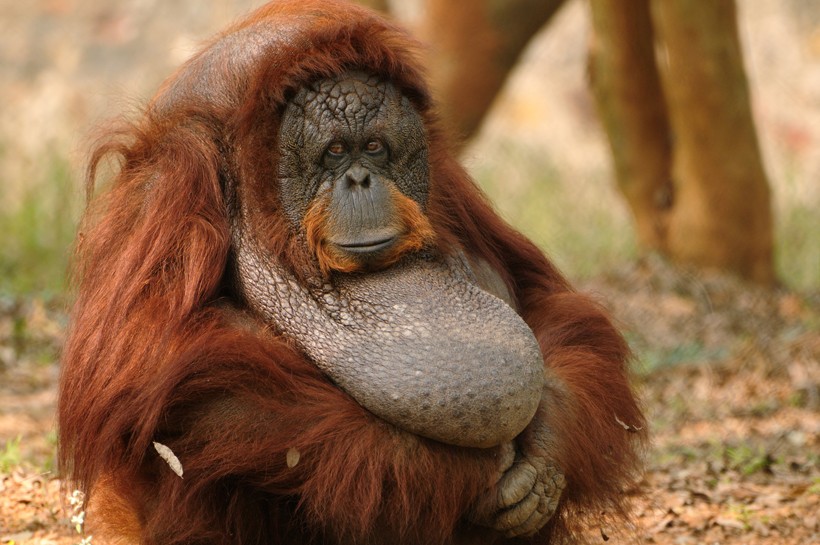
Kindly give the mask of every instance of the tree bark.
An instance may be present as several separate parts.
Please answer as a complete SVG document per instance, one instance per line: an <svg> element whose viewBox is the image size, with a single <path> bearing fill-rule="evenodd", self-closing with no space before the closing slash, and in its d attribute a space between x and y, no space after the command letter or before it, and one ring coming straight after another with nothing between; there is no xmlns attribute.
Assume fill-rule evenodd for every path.
<svg viewBox="0 0 820 545"><path fill-rule="evenodd" d="M473 135L526 45L535 33L542 28L562 4L564 0L511 0L504 2L493 0L478 0L467 2L448 0L425 0L426 15L418 31L425 42L431 44L430 57L431 80L445 120L461 139L466 139Z"/></svg>
<svg viewBox="0 0 820 545"><path fill-rule="evenodd" d="M670 132L662 89L655 59L655 46L648 0L635 0L624 3L607 0L590 0L594 33L590 45L589 70L591 85L601 119L608 137L614 162L617 183L633 214L639 242L643 247L665 252L669 214L672 204L671 166L672 162Z"/></svg>
<svg viewBox="0 0 820 545"><path fill-rule="evenodd" d="M772 256L772 220L769 189L761 158L752 117L733 0L635 0L627 6L606 0L590 0L595 35L590 47L590 72L592 87L611 146L618 183L634 215L639 240L645 248L654 249L678 262L731 271L760 283L771 283L774 279Z"/></svg>
<svg viewBox="0 0 820 545"><path fill-rule="evenodd" d="M664 46L659 59L674 141L673 176L676 188L674 208L670 217L667 244L669 255L680 261L732 271L760 283L771 283L774 279L772 256L772 217L768 182L764 171L751 110L738 33L734 0L653 0L651 12L657 33Z"/></svg>

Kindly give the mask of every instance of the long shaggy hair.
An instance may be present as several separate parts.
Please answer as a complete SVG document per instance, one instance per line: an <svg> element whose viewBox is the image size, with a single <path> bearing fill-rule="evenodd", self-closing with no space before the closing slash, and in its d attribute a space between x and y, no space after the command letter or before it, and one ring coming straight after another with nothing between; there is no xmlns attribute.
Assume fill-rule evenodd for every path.
<svg viewBox="0 0 820 545"><path fill-rule="evenodd" d="M416 44L405 32L366 9L336 0L295 0L270 3L223 33L167 80L138 120L112 127L90 156L88 192L93 193L100 162L115 156L119 167L105 190L91 201L78 238L74 270L77 295L63 357L59 400L60 464L67 477L90 495L90 521L121 542L152 544L374 543L383 542L428 543L493 542L501 536L472 527L464 514L497 480L496 451L454 447L408 434L374 417L328 380L295 346L252 315L230 292L231 212L238 195L249 204L253 236L298 276L311 262L308 247L291 236L271 182L276 179L276 134L283 105L300 85L356 67L389 79L408 96L425 120L430 152L430 193L427 218L440 249L461 248L498 270L540 344L546 364L566 388L538 412L554 431L554 462L564 470L568 485L551 523L525 542L542 543L570 534L603 513L620 517L626 512L624 491L638 466L642 434L627 434L615 418L643 429L645 422L627 381L627 346L599 307L573 290L542 253L497 216L457 161L440 128L418 61ZM168 445L183 463L184 478L176 476L152 448L152 441Z"/></svg>

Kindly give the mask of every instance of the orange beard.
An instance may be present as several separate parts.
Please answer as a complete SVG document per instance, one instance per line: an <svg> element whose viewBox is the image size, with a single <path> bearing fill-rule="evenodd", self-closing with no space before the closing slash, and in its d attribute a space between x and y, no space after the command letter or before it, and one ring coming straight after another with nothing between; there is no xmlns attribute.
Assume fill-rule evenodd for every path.
<svg viewBox="0 0 820 545"><path fill-rule="evenodd" d="M400 260L406 253L419 250L435 241L435 233L429 221L417 202L401 193L398 189L391 185L389 189L392 201L396 209L394 225L401 234L398 241L385 251L375 260L370 255L366 260L343 250L329 241L329 237L333 227L328 209L330 193L328 192L316 199L305 214L304 223L309 249L316 257L321 271L326 277L333 271L348 273L386 268Z"/></svg>

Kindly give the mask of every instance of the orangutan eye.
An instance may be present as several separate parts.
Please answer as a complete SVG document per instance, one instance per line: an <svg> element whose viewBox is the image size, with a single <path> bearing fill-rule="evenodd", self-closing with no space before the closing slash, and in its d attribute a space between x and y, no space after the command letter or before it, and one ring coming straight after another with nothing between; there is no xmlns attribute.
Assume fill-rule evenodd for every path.
<svg viewBox="0 0 820 545"><path fill-rule="evenodd" d="M322 159L325 168L335 168L344 162L349 149L344 142L338 141L333 141L327 147Z"/></svg>
<svg viewBox="0 0 820 545"><path fill-rule="evenodd" d="M335 141L330 144L327 149L327 153L331 155L336 156L343 155L346 151L346 147L343 142Z"/></svg>
<svg viewBox="0 0 820 545"><path fill-rule="evenodd" d="M379 154L385 151L385 147L381 141L376 139L374 139L367 142L365 146L365 151L369 154Z"/></svg>

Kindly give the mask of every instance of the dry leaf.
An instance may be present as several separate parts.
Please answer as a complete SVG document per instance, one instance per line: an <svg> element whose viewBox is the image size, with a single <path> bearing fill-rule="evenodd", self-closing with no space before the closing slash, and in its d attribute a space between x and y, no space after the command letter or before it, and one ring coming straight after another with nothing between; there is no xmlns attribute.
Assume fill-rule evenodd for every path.
<svg viewBox="0 0 820 545"><path fill-rule="evenodd" d="M717 517L714 521L714 523L724 528L727 528L739 530L746 530L746 525L742 522L733 518L725 517Z"/></svg>
<svg viewBox="0 0 820 545"><path fill-rule="evenodd" d="M619 419L617 415L613 415L617 423L622 426L625 430L631 433L637 433L637 432L642 430L643 428L642 427L638 427L628 424L623 421Z"/></svg>
<svg viewBox="0 0 820 545"><path fill-rule="evenodd" d="M169 447L157 442L153 442L154 447L162 459L167 462L172 471L181 478L183 477L183 468L181 463L177 457Z"/></svg>
<svg viewBox="0 0 820 545"><path fill-rule="evenodd" d="M289 448L286 454L286 462L288 468L293 468L299 463L300 459L300 452L295 448Z"/></svg>

